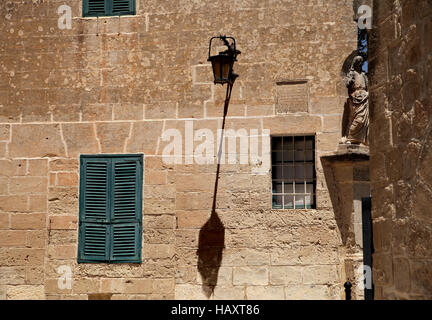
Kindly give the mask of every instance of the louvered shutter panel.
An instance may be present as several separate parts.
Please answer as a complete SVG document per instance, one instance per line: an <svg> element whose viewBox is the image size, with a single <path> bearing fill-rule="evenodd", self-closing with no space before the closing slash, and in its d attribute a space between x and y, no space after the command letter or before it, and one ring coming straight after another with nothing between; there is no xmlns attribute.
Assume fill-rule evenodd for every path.
<svg viewBox="0 0 432 320"><path fill-rule="evenodd" d="M131 14L131 15L135 14L135 0L112 0L112 14L114 15L118 15L125 14L123 15Z"/></svg>
<svg viewBox="0 0 432 320"><path fill-rule="evenodd" d="M110 203L110 190L108 182L110 178L110 159L86 159L81 159L80 202L80 224L79 261L106 261L109 257L110 238L109 233L110 229L108 223L110 219L110 213L109 209Z"/></svg>
<svg viewBox="0 0 432 320"><path fill-rule="evenodd" d="M83 0L83 15L86 16L102 16L107 15L107 0Z"/></svg>
<svg viewBox="0 0 432 320"><path fill-rule="evenodd" d="M141 262L141 225L138 223L113 223L112 226L112 234L111 238L112 248L110 260L113 262Z"/></svg>
<svg viewBox="0 0 432 320"><path fill-rule="evenodd" d="M109 258L110 237L109 236L109 225L105 224L89 223L83 222L80 226L80 245L79 256L78 258L79 262L102 261L107 261Z"/></svg>
<svg viewBox="0 0 432 320"><path fill-rule="evenodd" d="M142 158L132 157L130 158L113 159L113 178L112 221L111 241L112 245L111 258L113 262L127 261L140 262L141 258L141 200L142 162Z"/></svg>
<svg viewBox="0 0 432 320"><path fill-rule="evenodd" d="M109 186L108 182L109 176L109 160L101 160L99 161L93 160L84 162L84 173L85 171L83 182L83 195L84 199L83 204L84 205L83 212L83 220L95 222L108 222L109 218L109 192L108 188Z"/></svg>

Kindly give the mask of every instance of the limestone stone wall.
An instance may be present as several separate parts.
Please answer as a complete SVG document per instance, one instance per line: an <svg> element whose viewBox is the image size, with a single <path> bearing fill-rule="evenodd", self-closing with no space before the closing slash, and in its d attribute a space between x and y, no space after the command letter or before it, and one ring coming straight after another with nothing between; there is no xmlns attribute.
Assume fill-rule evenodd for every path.
<svg viewBox="0 0 432 320"><path fill-rule="evenodd" d="M195 1L191 0L137 0L137 15L118 18L82 18L80 0L7 0L0 2L0 245L0 299L27 299L207 299L213 285L215 299L339 299L344 297L342 286L346 279L342 258L345 250L319 158L323 153L335 150L340 136L341 117L347 91L340 79L341 66L356 47L357 28L352 1L292 0ZM223 241L216 246L222 260L216 262L212 254L197 255L201 231L211 215L217 164L166 164L161 157L166 142L160 139L164 131L174 127L184 134L186 123L192 122L195 130L208 129L216 135L222 123L225 88L213 85L211 69L207 61L209 37L225 33L234 36L242 53L235 68L240 77L235 84L227 117L226 129L269 129L272 135L316 134L317 210L272 211L270 167L257 173L258 163L221 165L215 212L222 223ZM143 218L143 264L77 264L79 154L144 153ZM65 3L72 8L72 29L59 30L57 8ZM60 266L71 267L72 289L59 289ZM269 142L268 134L258 138ZM263 156L269 162L270 153Z"/></svg>
<svg viewBox="0 0 432 320"><path fill-rule="evenodd" d="M376 288L376 299L432 299L432 195L431 172L432 146L431 125L432 107L431 103L432 91L432 5L430 1L406 1L374 1L374 28L371 37L371 57L370 70L372 114L371 131L371 173L373 198L374 238L375 253L373 258L374 268L374 281Z"/></svg>

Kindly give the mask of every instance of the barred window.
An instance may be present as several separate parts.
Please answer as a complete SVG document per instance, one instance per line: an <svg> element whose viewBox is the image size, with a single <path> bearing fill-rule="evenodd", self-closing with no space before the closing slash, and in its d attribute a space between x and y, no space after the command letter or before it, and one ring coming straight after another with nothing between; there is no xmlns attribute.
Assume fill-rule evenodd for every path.
<svg viewBox="0 0 432 320"><path fill-rule="evenodd" d="M312 209L316 208L315 192L316 188L315 161L315 136L283 136L272 137L272 197L273 209Z"/></svg>

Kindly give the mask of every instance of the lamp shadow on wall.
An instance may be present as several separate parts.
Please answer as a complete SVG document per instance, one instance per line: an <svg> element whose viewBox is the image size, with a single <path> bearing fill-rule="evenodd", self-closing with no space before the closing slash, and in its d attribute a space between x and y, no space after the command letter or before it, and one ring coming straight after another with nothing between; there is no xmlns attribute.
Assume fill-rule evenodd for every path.
<svg viewBox="0 0 432 320"><path fill-rule="evenodd" d="M220 170L220 161L218 161L215 182L212 208L210 217L200 230L199 234L197 255L198 257L198 271L202 279L202 288L205 295L209 298L214 294L214 290L217 284L218 275L221 264L223 253L225 246L225 229L221 220L216 211L217 195Z"/></svg>
<svg viewBox="0 0 432 320"><path fill-rule="evenodd" d="M197 255L198 257L198 271L202 279L202 288L205 295L209 298L214 294L214 290L217 284L218 277L223 255L223 251L225 247L225 228L221 220L216 211L218 186L220 172L221 154L224 137L224 132L227 112L231 95L232 84L227 87L222 126L218 156L216 175L214 189L212 208L210 217L200 230L199 235Z"/></svg>
<svg viewBox="0 0 432 320"><path fill-rule="evenodd" d="M223 224L216 211L216 205L218 186L220 167L220 163L218 163L214 191L212 208L210 217L200 230L199 235L197 255L198 257L198 271L201 276L202 282L202 288L205 295L209 298L214 294L214 290L217 284L218 275L221 264L223 253L225 237L225 229Z"/></svg>
<svg viewBox="0 0 432 320"><path fill-rule="evenodd" d="M201 229L199 233L199 243L197 252L198 258L198 271L202 279L202 288L205 295L209 298L213 295L217 283L218 275L221 264L223 254L225 233L224 225L222 223L216 211L212 211L211 216Z"/></svg>

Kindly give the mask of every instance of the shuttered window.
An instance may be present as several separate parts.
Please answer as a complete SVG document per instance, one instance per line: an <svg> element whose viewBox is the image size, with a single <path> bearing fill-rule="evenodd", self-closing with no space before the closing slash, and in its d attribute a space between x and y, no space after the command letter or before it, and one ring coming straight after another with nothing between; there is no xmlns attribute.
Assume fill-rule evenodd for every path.
<svg viewBox="0 0 432 320"><path fill-rule="evenodd" d="M135 0L83 0L83 17L100 16L110 16L131 15L135 15L136 9Z"/></svg>
<svg viewBox="0 0 432 320"><path fill-rule="evenodd" d="M78 262L133 262L137 263L141 262L142 216L142 155L104 155L92 156L82 155L80 166L80 206L79 229Z"/></svg>

